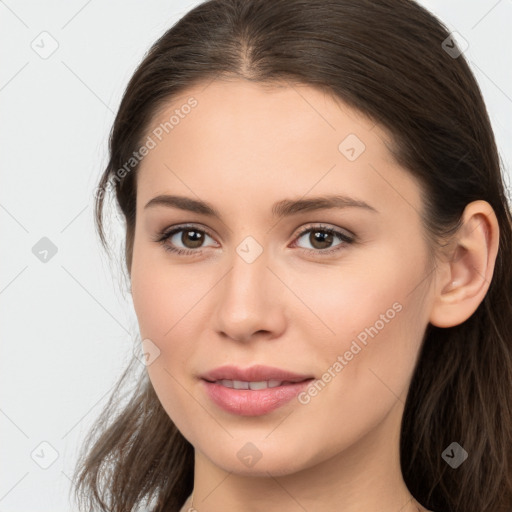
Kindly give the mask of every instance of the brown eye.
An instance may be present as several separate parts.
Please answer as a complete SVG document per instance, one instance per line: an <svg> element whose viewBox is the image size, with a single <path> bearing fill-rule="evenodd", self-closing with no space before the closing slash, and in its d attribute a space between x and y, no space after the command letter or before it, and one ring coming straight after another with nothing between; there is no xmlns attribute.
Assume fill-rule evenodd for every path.
<svg viewBox="0 0 512 512"><path fill-rule="evenodd" d="M205 233L194 229L187 229L185 230L181 230L182 234L180 240L186 248L194 249L200 247L204 241L204 237Z"/></svg>
<svg viewBox="0 0 512 512"><path fill-rule="evenodd" d="M213 239L210 235L203 230L196 228L193 226L181 226L166 232L162 232L156 241L162 244L165 250L182 255L200 254L203 247L208 247L203 245L206 237Z"/></svg>
<svg viewBox="0 0 512 512"><path fill-rule="evenodd" d="M335 237L330 233L322 231L315 230L310 232L308 240L315 249L325 249L330 247Z"/></svg>
<svg viewBox="0 0 512 512"><path fill-rule="evenodd" d="M347 245L353 243L354 237L348 235L329 227L317 226L302 231L297 238L298 240L306 235L310 235L306 239L312 248L306 248L299 246L304 250L308 252L315 252L322 255L331 253L342 249ZM340 242L334 245L335 239L341 240Z"/></svg>

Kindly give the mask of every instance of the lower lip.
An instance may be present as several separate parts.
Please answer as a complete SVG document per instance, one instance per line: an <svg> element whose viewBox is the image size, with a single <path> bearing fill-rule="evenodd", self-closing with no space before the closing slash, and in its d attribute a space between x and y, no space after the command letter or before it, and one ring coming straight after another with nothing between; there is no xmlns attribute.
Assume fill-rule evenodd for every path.
<svg viewBox="0 0 512 512"><path fill-rule="evenodd" d="M208 395L213 402L225 411L243 416L254 416L266 414L282 406L290 401L302 391L313 380L311 379L305 381L278 386L273 388L269 388L258 390L237 390L232 388L228 388L217 383L202 380Z"/></svg>

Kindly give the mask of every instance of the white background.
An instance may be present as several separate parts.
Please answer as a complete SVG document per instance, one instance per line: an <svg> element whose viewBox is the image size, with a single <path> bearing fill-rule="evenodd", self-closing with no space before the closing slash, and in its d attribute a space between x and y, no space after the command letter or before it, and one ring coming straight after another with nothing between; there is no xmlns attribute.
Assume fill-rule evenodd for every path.
<svg viewBox="0 0 512 512"><path fill-rule="evenodd" d="M0 98L1 106L0 141L0 218L2 261L0 276L1 353L0 358L0 512L73 511L68 496L77 449L132 355L133 340L139 335L126 280L122 280L121 226L116 228L115 258L111 264L99 244L93 225L93 191L106 162L108 134L127 81L151 44L182 15L198 3L173 0L125 1L74 0L69 2L0 0ZM512 160L512 69L510 57L512 46L512 1L425 0L421 2L470 43L465 53L479 82L490 113L501 155L509 176ZM42 31L48 31L60 46L48 59L42 59L30 46ZM45 440L60 454L51 466L43 470L30 455ZM46 264L36 258L31 249L43 237L48 237L59 250ZM36 450L41 459L51 456L51 449L43 447Z"/></svg>

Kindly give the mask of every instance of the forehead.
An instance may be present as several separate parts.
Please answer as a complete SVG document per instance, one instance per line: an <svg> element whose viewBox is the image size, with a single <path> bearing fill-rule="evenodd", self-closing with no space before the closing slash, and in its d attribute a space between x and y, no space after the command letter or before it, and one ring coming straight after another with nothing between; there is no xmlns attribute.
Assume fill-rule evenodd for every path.
<svg viewBox="0 0 512 512"><path fill-rule="evenodd" d="M147 130L149 134L161 128L163 138L172 133L178 136L172 138L177 142L180 133L199 137L206 135L211 136L213 132L221 138L223 134L231 135L239 128L245 128L244 132L236 133L239 138L245 135L258 134L258 140L253 139L253 144L262 144L278 132L281 138L273 143L297 140L302 135L324 137L328 134L335 139L343 135L345 131L354 130L363 136L367 132L374 131L375 135L390 142L392 138L382 129L360 112L352 108L328 91L308 85L278 82L274 83L259 83L241 79L224 79L198 84L188 89L159 108Z"/></svg>
<svg viewBox="0 0 512 512"><path fill-rule="evenodd" d="M419 208L419 191L415 180L395 162L389 150L391 139L386 130L326 91L302 84L279 84L265 85L244 80L216 80L191 87L165 105L155 114L145 135L153 140L154 146L142 160L139 169L137 194L143 196L139 204L154 195L179 191L188 195L206 196L225 195L228 190L243 202L251 197L266 200L307 194L309 190L316 195L328 192L350 193L372 199L377 203L408 201Z"/></svg>

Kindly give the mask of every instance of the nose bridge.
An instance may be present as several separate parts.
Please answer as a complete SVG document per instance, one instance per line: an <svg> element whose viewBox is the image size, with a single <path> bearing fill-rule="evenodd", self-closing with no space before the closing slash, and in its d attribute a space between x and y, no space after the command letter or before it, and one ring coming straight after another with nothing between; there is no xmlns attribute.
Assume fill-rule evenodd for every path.
<svg viewBox="0 0 512 512"><path fill-rule="evenodd" d="M274 331L282 326L279 319L283 320L280 303L278 287L283 285L268 268L271 264L268 257L269 253L254 239L247 237L236 248L231 260L231 268L223 281L216 311L218 324L217 328L232 338L239 339L249 339L253 333L260 331Z"/></svg>
<svg viewBox="0 0 512 512"><path fill-rule="evenodd" d="M226 280L224 298L228 301L235 301L231 306L238 306L240 310L246 309L249 311L262 306L265 295L268 295L269 282L269 278L272 274L267 267L269 263L267 251L264 251L262 246L258 244L261 249L257 248L253 242L243 241L236 249L231 262L231 270Z"/></svg>

